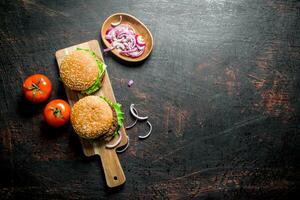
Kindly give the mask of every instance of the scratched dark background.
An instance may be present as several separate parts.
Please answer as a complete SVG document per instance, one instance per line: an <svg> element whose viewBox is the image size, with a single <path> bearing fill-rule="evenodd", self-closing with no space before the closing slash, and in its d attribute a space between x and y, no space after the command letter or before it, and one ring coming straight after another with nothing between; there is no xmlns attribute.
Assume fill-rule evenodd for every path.
<svg viewBox="0 0 300 200"><path fill-rule="evenodd" d="M0 132L0 199L207 199L299 199L300 121L300 2L291 0L214 0L116 1L77 0L67 1L29 0L11 1L0 0ZM132 122L127 108L134 102L143 113L149 115L154 128L150 139L140 141L137 136L148 130L144 123L127 132L131 139L131 145L127 152L119 156L128 181L123 187L113 190L106 187L99 159L84 157L80 144L70 125L57 129L51 129L43 122L42 111L45 104L33 105L25 101L21 92L22 80L34 73L45 73L52 81L54 88L50 99L61 98L66 99L62 84L58 79L58 71L54 54L56 50L93 39L100 40L99 29L105 18L116 12L127 12L137 17L146 24L153 34L155 46L149 59L137 66L119 62L110 54L104 55L116 97L126 110L126 125ZM126 82L131 79L136 82L130 89Z"/></svg>

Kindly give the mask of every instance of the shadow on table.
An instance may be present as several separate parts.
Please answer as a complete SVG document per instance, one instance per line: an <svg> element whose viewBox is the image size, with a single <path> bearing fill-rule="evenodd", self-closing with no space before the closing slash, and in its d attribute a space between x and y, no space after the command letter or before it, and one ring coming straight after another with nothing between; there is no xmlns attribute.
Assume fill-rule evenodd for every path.
<svg viewBox="0 0 300 200"><path fill-rule="evenodd" d="M30 118L34 116L39 115L42 111L43 113L43 108L46 106L47 102L39 103L33 103L25 99L24 95L22 94L21 93L18 97L16 110L16 114L20 116L22 118Z"/></svg>
<svg viewBox="0 0 300 200"><path fill-rule="evenodd" d="M90 158L85 156L83 153L80 140L76 133L74 131L70 123L70 122L60 127L52 127L48 125L45 121L42 121L40 125L40 129L43 137L48 140L54 140L60 137L61 137L65 138L67 143L71 150L77 158L83 159L84 161L88 161L92 160Z"/></svg>
<svg viewBox="0 0 300 200"><path fill-rule="evenodd" d="M105 182L105 186L106 192L108 195L117 193L117 192L121 191L124 187L124 185L127 183L124 183L124 184L117 187L111 188L109 188L106 184L106 180Z"/></svg>
<svg viewBox="0 0 300 200"><path fill-rule="evenodd" d="M53 127L49 125L43 120L42 122L41 120L40 128L42 135L48 139L54 139L61 136L63 133L70 132L69 129L70 131L69 123L66 124L60 127Z"/></svg>

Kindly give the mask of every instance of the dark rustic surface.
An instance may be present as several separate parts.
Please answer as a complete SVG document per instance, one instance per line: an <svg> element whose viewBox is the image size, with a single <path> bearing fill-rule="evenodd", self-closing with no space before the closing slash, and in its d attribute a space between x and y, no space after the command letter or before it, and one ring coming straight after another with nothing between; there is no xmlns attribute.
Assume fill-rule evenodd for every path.
<svg viewBox="0 0 300 200"><path fill-rule="evenodd" d="M288 199L299 197L299 150L300 118L299 114L300 72L300 3L296 0L222 0L126 1L57 1L22 0L18 1L0 0L0 7L0 148L0 199L100 199L104 198L121 199ZM128 111L129 103L135 103L142 112L149 115L154 128L152 137L142 142L136 137L146 131L146 125L141 124L128 132L131 139L131 146L127 152L119 156L127 178L126 185L116 190L110 190L106 187L98 157L88 158L84 157L77 137L69 126L53 130L43 123L42 111L45 104L33 105L24 100L20 91L23 79L34 73L44 73L52 80L54 88L51 99L66 98L62 84L58 79L58 73L54 54L56 50L93 39L100 40L99 27L106 17L116 12L127 12L137 17L147 25L153 34L155 46L151 58L136 67L121 63L110 54L104 55L117 99L126 108L127 124L131 122ZM126 87L130 78L136 82L131 88Z"/></svg>

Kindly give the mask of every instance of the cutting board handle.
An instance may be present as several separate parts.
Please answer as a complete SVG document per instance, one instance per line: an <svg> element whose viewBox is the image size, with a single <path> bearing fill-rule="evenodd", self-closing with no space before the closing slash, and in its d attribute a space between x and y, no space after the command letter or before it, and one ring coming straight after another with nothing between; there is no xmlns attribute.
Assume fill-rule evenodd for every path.
<svg viewBox="0 0 300 200"><path fill-rule="evenodd" d="M122 185L126 180L125 176L118 157L114 149L108 149L104 147L100 149L99 154L101 159L102 165L104 172L106 180L108 187L116 187Z"/></svg>

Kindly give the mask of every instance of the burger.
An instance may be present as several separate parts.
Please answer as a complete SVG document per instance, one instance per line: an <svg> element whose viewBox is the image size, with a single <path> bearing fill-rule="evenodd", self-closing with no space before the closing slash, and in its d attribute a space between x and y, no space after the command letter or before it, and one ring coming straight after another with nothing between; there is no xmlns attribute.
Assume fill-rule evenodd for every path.
<svg viewBox="0 0 300 200"><path fill-rule="evenodd" d="M65 57L62 62L60 68L60 77L63 82L66 86L72 90L77 91L81 91L82 94L86 94L88 95L93 93L100 89L102 84L102 79L105 73L106 65L101 61L99 59L94 52L88 49L78 48L70 54Z"/></svg>
<svg viewBox="0 0 300 200"><path fill-rule="evenodd" d="M91 139L100 138L106 141L110 141L118 132L118 131L123 125L124 114L121 109L121 104L116 103L112 103L109 99L105 97L93 96L86 96L75 103L72 109L71 116L71 123L75 132L81 137L87 139Z"/></svg>

